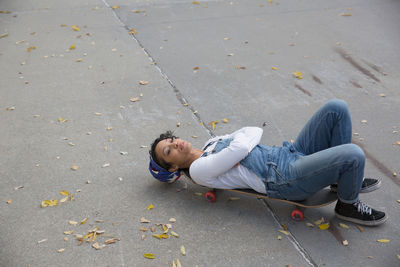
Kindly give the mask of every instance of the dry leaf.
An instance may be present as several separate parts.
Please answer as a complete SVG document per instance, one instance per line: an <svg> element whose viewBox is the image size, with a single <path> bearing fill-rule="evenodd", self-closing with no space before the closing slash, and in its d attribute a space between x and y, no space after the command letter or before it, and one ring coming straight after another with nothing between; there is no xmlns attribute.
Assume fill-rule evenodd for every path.
<svg viewBox="0 0 400 267"><path fill-rule="evenodd" d="M137 31L135 28L131 28L129 32L129 34L133 35L137 35L138 32Z"/></svg>
<svg viewBox="0 0 400 267"><path fill-rule="evenodd" d="M79 31L80 30L78 26L74 25L72 25L71 28L75 31Z"/></svg>
<svg viewBox="0 0 400 267"><path fill-rule="evenodd" d="M169 221L170 222L174 223L175 221L176 223L176 219L174 218L170 218Z"/></svg>
<svg viewBox="0 0 400 267"><path fill-rule="evenodd" d="M140 98L138 97L134 97L130 98L130 101L132 102L136 102L140 100Z"/></svg>
<svg viewBox="0 0 400 267"><path fill-rule="evenodd" d="M103 249L105 246L106 245L101 245L97 242L95 243L91 246L97 250Z"/></svg>
<svg viewBox="0 0 400 267"><path fill-rule="evenodd" d="M149 81L141 80L139 82L140 85L145 85L149 84Z"/></svg>
<svg viewBox="0 0 400 267"><path fill-rule="evenodd" d="M151 232L155 232L155 227L154 226L150 226L150 228Z"/></svg>
<svg viewBox="0 0 400 267"><path fill-rule="evenodd" d="M321 218L321 219L314 222L315 225L319 225L325 221L324 218Z"/></svg>
<svg viewBox="0 0 400 267"><path fill-rule="evenodd" d="M9 199L5 202L8 204L9 204L13 201L10 199Z"/></svg>
<svg viewBox="0 0 400 267"><path fill-rule="evenodd" d="M74 165L70 168L75 171L79 168L79 166L75 165Z"/></svg>
<svg viewBox="0 0 400 267"><path fill-rule="evenodd" d="M120 6L116 5L115 5L111 7L113 8L111 9L115 10L120 8Z"/></svg>
<svg viewBox="0 0 400 267"><path fill-rule="evenodd" d="M5 33L0 35L0 39L8 36L8 33Z"/></svg>
<svg viewBox="0 0 400 267"><path fill-rule="evenodd" d="M293 76L298 79L302 79L303 77L301 72L297 71L293 73Z"/></svg>
<svg viewBox="0 0 400 267"><path fill-rule="evenodd" d="M196 5L200 5L201 4L197 1L193 1L192 4Z"/></svg>
<svg viewBox="0 0 400 267"><path fill-rule="evenodd" d="M228 123L228 119L227 118L223 118L225 119L222 119L223 124L224 123Z"/></svg>
<svg viewBox="0 0 400 267"><path fill-rule="evenodd" d="M323 223L325 224L320 224L319 227L321 230L327 230L329 227L330 226L329 223Z"/></svg>
<svg viewBox="0 0 400 267"><path fill-rule="evenodd" d="M339 16L352 16L352 14L350 13L340 13Z"/></svg>
<svg viewBox="0 0 400 267"><path fill-rule="evenodd" d="M68 237L64 237L64 241L68 241L70 239Z"/></svg>
<svg viewBox="0 0 400 267"><path fill-rule="evenodd" d="M69 50L73 50L77 47L75 45L71 45L69 48Z"/></svg>
<svg viewBox="0 0 400 267"><path fill-rule="evenodd" d="M81 225L86 223L88 219L89 218L84 218L80 223Z"/></svg>
<svg viewBox="0 0 400 267"><path fill-rule="evenodd" d="M74 225L74 226L78 224L78 222L70 220L69 223L70 225Z"/></svg>
<svg viewBox="0 0 400 267"><path fill-rule="evenodd" d="M56 251L59 253L61 253L65 251L65 248L63 248Z"/></svg>
<svg viewBox="0 0 400 267"><path fill-rule="evenodd" d="M367 124L367 120L361 120L361 123L365 124L366 122Z"/></svg>
<svg viewBox="0 0 400 267"><path fill-rule="evenodd" d="M139 229L140 231L144 232L148 231L148 229L144 227L143 227Z"/></svg>
<svg viewBox="0 0 400 267"><path fill-rule="evenodd" d="M26 49L27 52L31 52L32 50L36 49L36 46L31 46Z"/></svg>
<svg viewBox="0 0 400 267"><path fill-rule="evenodd" d="M311 223L307 223L305 224L309 227L313 227L315 226Z"/></svg>
<svg viewBox="0 0 400 267"><path fill-rule="evenodd" d="M116 241L116 239L114 238L110 239L109 239L104 242L104 244L108 245L111 244L115 243Z"/></svg>
<svg viewBox="0 0 400 267"><path fill-rule="evenodd" d="M173 267L177 267L174 260L173 259L172 266Z"/></svg>
<svg viewBox="0 0 400 267"><path fill-rule="evenodd" d="M150 220L148 220L143 217L140 219L141 224L142 223L150 223Z"/></svg>
<svg viewBox="0 0 400 267"><path fill-rule="evenodd" d="M65 196L69 196L69 192L68 192L64 190L60 191L60 194Z"/></svg>
<svg viewBox="0 0 400 267"><path fill-rule="evenodd" d="M57 206L58 204L58 200L56 199L54 200L43 200L41 204L41 206L42 208L47 207Z"/></svg>
<svg viewBox="0 0 400 267"><path fill-rule="evenodd" d="M391 241L387 239L378 239L377 242L384 243L388 243Z"/></svg>
<svg viewBox="0 0 400 267"><path fill-rule="evenodd" d="M272 70L278 70L278 68L276 67L272 67Z"/></svg>
<svg viewBox="0 0 400 267"><path fill-rule="evenodd" d="M110 126L105 129L108 131L110 131L114 128Z"/></svg>
<svg viewBox="0 0 400 267"><path fill-rule="evenodd" d="M364 232L364 228L358 225L356 225L357 227L360 231L360 232Z"/></svg>
<svg viewBox="0 0 400 267"><path fill-rule="evenodd" d="M61 199L60 200L61 203L63 203L67 201L68 200L68 196L65 197Z"/></svg>
<svg viewBox="0 0 400 267"><path fill-rule="evenodd" d="M179 259L175 260L177 261L177 267L182 267L181 263Z"/></svg>
<svg viewBox="0 0 400 267"><path fill-rule="evenodd" d="M200 192L195 192L194 194L197 196L202 196L202 193Z"/></svg>
<svg viewBox="0 0 400 267"><path fill-rule="evenodd" d="M152 234L152 236L158 239L167 239L168 237L168 235L166 234Z"/></svg>
<svg viewBox="0 0 400 267"><path fill-rule="evenodd" d="M287 231L283 230L277 230L280 232L288 236L289 235L291 234Z"/></svg>
<svg viewBox="0 0 400 267"><path fill-rule="evenodd" d="M278 235L277 239L280 240L282 239L282 236Z"/></svg>
<svg viewBox="0 0 400 267"><path fill-rule="evenodd" d="M236 201L241 199L238 197L229 197L228 201Z"/></svg>
<svg viewBox="0 0 400 267"><path fill-rule="evenodd" d="M169 232L171 233L171 235L177 238L180 236L175 232L173 231Z"/></svg>
<svg viewBox="0 0 400 267"><path fill-rule="evenodd" d="M75 61L78 62L82 62L83 59L81 58L79 58Z"/></svg>
<svg viewBox="0 0 400 267"><path fill-rule="evenodd" d="M37 243L39 244L47 241L47 239L41 239L43 240L39 240Z"/></svg>
<svg viewBox="0 0 400 267"><path fill-rule="evenodd" d="M348 246L348 244L349 244L347 240L343 240L342 243L344 246Z"/></svg>
<svg viewBox="0 0 400 267"><path fill-rule="evenodd" d="M147 253L143 254L145 258L152 259L156 258L155 257L154 254L150 253Z"/></svg>
<svg viewBox="0 0 400 267"><path fill-rule="evenodd" d="M147 210L150 210L154 208L154 207L151 203L149 206L148 204Z"/></svg>
<svg viewBox="0 0 400 267"><path fill-rule="evenodd" d="M66 235L70 235L74 233L74 230L69 230L71 231L64 231L65 236Z"/></svg>
<svg viewBox="0 0 400 267"><path fill-rule="evenodd" d="M187 255L186 254L185 248L183 245L180 247L180 251L183 256Z"/></svg>
<svg viewBox="0 0 400 267"><path fill-rule="evenodd" d="M345 225L347 224L339 223L339 226L343 227L341 228L349 229L349 226Z"/></svg>

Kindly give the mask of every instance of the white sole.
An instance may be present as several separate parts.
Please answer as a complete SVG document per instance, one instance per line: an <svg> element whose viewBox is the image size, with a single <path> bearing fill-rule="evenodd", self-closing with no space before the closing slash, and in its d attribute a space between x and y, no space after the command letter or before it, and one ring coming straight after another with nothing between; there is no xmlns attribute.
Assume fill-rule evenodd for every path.
<svg viewBox="0 0 400 267"><path fill-rule="evenodd" d="M349 217L347 217L340 215L336 212L335 213L335 214L338 218L343 220L352 222L358 224L368 226L376 226L382 224L386 222L388 218L388 217L385 213L385 216L379 220L369 221L364 221L362 220Z"/></svg>

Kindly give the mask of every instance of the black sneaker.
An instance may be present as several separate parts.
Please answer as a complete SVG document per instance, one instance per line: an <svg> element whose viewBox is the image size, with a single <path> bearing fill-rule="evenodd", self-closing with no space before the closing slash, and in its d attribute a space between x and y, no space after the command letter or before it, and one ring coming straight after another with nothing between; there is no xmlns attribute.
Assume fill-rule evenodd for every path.
<svg viewBox="0 0 400 267"><path fill-rule="evenodd" d="M383 223L388 219L385 213L380 211L375 210L369 207L365 204L360 201L354 202L356 203L350 204L344 203L338 200L335 208L335 213L338 218L355 223L370 226L374 226L379 225Z"/></svg>
<svg viewBox="0 0 400 267"><path fill-rule="evenodd" d="M381 180L376 179L372 178L364 178L360 192L361 193L366 193L371 192L381 187ZM337 184L333 184L330 186L330 190L333 192L337 192Z"/></svg>

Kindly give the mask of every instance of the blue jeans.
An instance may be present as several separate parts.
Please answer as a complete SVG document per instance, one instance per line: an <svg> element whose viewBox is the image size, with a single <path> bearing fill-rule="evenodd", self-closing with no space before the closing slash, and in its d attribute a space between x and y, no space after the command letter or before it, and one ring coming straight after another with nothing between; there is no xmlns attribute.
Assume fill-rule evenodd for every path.
<svg viewBox="0 0 400 267"><path fill-rule="evenodd" d="M354 144L351 144L352 128L350 115L347 104L343 101L335 99L328 102L317 111L307 123L298 136L293 145L289 145L289 150L292 155L279 163L275 171L282 181L279 183L266 183L268 191L276 192L278 197L293 200L301 200L306 198L327 186L336 183L338 184L338 196L341 201L347 203L354 203L358 198L364 176L365 156L361 148Z"/></svg>

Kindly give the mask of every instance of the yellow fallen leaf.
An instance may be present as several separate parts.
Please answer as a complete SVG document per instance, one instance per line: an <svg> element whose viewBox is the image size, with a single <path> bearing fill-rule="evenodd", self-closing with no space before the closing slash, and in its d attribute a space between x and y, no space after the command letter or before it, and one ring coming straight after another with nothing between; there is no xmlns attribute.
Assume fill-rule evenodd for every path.
<svg viewBox="0 0 400 267"><path fill-rule="evenodd" d="M173 267L177 267L174 260L173 259L172 266Z"/></svg>
<svg viewBox="0 0 400 267"><path fill-rule="evenodd" d="M325 224L320 224L319 227L321 230L325 230L328 229L330 225L328 224L330 223L323 223Z"/></svg>
<svg viewBox="0 0 400 267"><path fill-rule="evenodd" d="M116 241L116 239L114 238L110 239L109 239L104 242L104 244L108 245L111 244L115 243Z"/></svg>
<svg viewBox="0 0 400 267"><path fill-rule="evenodd" d="M283 230L277 230L280 232L288 236L289 235L291 234L287 231Z"/></svg>
<svg viewBox="0 0 400 267"><path fill-rule="evenodd" d="M177 259L177 266L175 267L182 267L181 263L179 259ZM197 265L196 264L196 266L197 266Z"/></svg>
<svg viewBox="0 0 400 267"><path fill-rule="evenodd" d="M11 11L6 10L4 11L5 10L0 10L0 14L11 14Z"/></svg>
<svg viewBox="0 0 400 267"><path fill-rule="evenodd" d="M197 1L193 1L192 4L196 5L200 5L201 4Z"/></svg>
<svg viewBox="0 0 400 267"><path fill-rule="evenodd" d="M67 196L61 199L60 200L61 203L63 203L67 201L69 197L70 196Z"/></svg>
<svg viewBox="0 0 400 267"><path fill-rule="evenodd" d="M225 123L228 123L228 119L226 118L225 118L221 120Z"/></svg>
<svg viewBox="0 0 400 267"><path fill-rule="evenodd" d="M278 70L278 68L276 67L272 67L272 70Z"/></svg>
<svg viewBox="0 0 400 267"><path fill-rule="evenodd" d="M377 242L384 243L388 243L391 241L387 239L378 239Z"/></svg>
<svg viewBox="0 0 400 267"><path fill-rule="evenodd" d="M301 72L297 71L293 73L293 76L298 79L302 79L303 77Z"/></svg>
<svg viewBox="0 0 400 267"><path fill-rule="evenodd" d="M32 50L36 49L36 46L31 46L26 49L27 52L31 52Z"/></svg>
<svg viewBox="0 0 400 267"><path fill-rule="evenodd" d="M175 232L173 231L169 232L171 233L171 235L177 238L180 236Z"/></svg>
<svg viewBox="0 0 400 267"><path fill-rule="evenodd" d="M42 209L44 207L46 207L57 206L58 204L58 200L56 199L54 200L43 200L41 204Z"/></svg>
<svg viewBox="0 0 400 267"><path fill-rule="evenodd" d="M133 35L137 35L138 32L137 31L135 28L131 28L129 32L129 34Z"/></svg>
<svg viewBox="0 0 400 267"><path fill-rule="evenodd" d="M78 222L70 220L69 223L70 225L74 225L74 226L78 224Z"/></svg>
<svg viewBox="0 0 400 267"><path fill-rule="evenodd" d="M87 217L83 219L80 223L81 224L85 224L87 222L88 218Z"/></svg>
<svg viewBox="0 0 400 267"><path fill-rule="evenodd" d="M74 230L69 230L71 231L64 231L64 234L67 235L72 235L74 232Z"/></svg>
<svg viewBox="0 0 400 267"><path fill-rule="evenodd" d="M386 95L382 93L381 92L380 97L386 97Z"/></svg>
<svg viewBox="0 0 400 267"><path fill-rule="evenodd" d="M280 240L282 239L282 236L280 235L278 235L277 239Z"/></svg>
<svg viewBox="0 0 400 267"><path fill-rule="evenodd" d="M232 201L236 201L241 199L238 197L229 197L229 199L227 200Z"/></svg>
<svg viewBox="0 0 400 267"><path fill-rule="evenodd" d="M0 39L8 36L8 33L5 33L0 35Z"/></svg>
<svg viewBox="0 0 400 267"><path fill-rule="evenodd" d="M75 61L78 62L82 62L84 60L81 58L79 58Z"/></svg>
<svg viewBox="0 0 400 267"><path fill-rule="evenodd" d="M61 253L65 251L65 248L63 248L56 251L59 253Z"/></svg>
<svg viewBox="0 0 400 267"><path fill-rule="evenodd" d="M398 254L397 253L397 257L400 261L400 255Z"/></svg>
<svg viewBox="0 0 400 267"><path fill-rule="evenodd" d="M349 229L349 226L345 225L347 224L339 223L339 226L343 227L341 228Z"/></svg>
<svg viewBox="0 0 400 267"><path fill-rule="evenodd" d="M150 210L154 208L154 207L151 203L149 206L148 204L147 210Z"/></svg>
<svg viewBox="0 0 400 267"><path fill-rule="evenodd" d="M324 222L324 220L322 217L321 219L314 222L315 225L319 225Z"/></svg>
<svg viewBox="0 0 400 267"><path fill-rule="evenodd" d="M194 194L197 196L202 196L202 193L200 192L195 192Z"/></svg>
<svg viewBox="0 0 400 267"><path fill-rule="evenodd" d="M113 8L115 10L121 8L119 7L121 6L116 5L112 6L112 10Z"/></svg>
<svg viewBox="0 0 400 267"><path fill-rule="evenodd" d="M352 14L350 13L340 13L339 16L352 16Z"/></svg>
<svg viewBox="0 0 400 267"><path fill-rule="evenodd" d="M60 194L65 196L69 196L69 192L68 192L64 190L60 191Z"/></svg>
<svg viewBox="0 0 400 267"><path fill-rule="evenodd" d="M168 235L166 234L158 234L160 235L156 234L152 234L152 236L158 239L167 239L168 237Z"/></svg>
<svg viewBox="0 0 400 267"><path fill-rule="evenodd" d="M309 227L313 227L315 226L311 223L307 223L305 224Z"/></svg>
<svg viewBox="0 0 400 267"><path fill-rule="evenodd" d="M73 50L77 47L75 45L71 45L69 48L69 50Z"/></svg>
<svg viewBox="0 0 400 267"><path fill-rule="evenodd" d="M71 28L75 31L79 31L80 30L78 26L74 25L72 25Z"/></svg>
<svg viewBox="0 0 400 267"><path fill-rule="evenodd" d="M154 254L150 253L147 253L143 254L145 258L152 259L156 258L155 257Z"/></svg>
<svg viewBox="0 0 400 267"><path fill-rule="evenodd" d="M105 129L108 131L110 131L114 128L110 126Z"/></svg>
<svg viewBox="0 0 400 267"><path fill-rule="evenodd" d="M180 251L183 256L187 255L186 254L185 248L183 245L180 247Z"/></svg>

